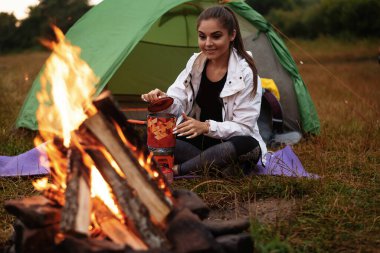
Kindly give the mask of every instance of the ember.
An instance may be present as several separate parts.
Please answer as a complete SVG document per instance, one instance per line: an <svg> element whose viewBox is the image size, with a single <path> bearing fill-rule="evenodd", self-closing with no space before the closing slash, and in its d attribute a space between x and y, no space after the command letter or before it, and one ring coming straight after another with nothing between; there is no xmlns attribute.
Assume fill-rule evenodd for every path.
<svg viewBox="0 0 380 253"><path fill-rule="evenodd" d="M5 206L7 211L17 216L18 220L15 225L15 240L10 252L119 252L148 251L152 249L159 249L163 252L252 252L252 241L248 233L240 233L249 227L248 221L217 224L201 221L208 216L208 208L196 195L186 191L172 191L152 155L124 115L117 107L110 93L105 92L93 100L97 79L89 66L79 58L80 49L67 42L59 29L54 28L59 42L45 42L53 51L45 66L45 71L42 77L42 89L38 96L40 106L37 112L40 134L36 141L36 145L44 141L51 166L51 176L37 180L33 184L43 195L21 200L9 200Z"/></svg>

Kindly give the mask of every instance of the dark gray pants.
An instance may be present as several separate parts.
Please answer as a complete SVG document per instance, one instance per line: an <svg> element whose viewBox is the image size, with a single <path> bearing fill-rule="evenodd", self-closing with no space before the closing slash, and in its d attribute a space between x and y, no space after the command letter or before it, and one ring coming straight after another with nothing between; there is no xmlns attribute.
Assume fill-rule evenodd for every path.
<svg viewBox="0 0 380 253"><path fill-rule="evenodd" d="M260 158L261 152L258 141L250 136L236 136L226 140L217 140L212 144L203 149L203 139L199 141L199 138L204 138L203 136L199 136L198 140L190 139L180 138L176 139L176 145L174 153L175 163L179 165L178 171L179 175L184 175L193 172L199 171L210 166L218 168L223 168L238 160L239 157L244 157L244 160L249 160L249 164L256 164Z"/></svg>

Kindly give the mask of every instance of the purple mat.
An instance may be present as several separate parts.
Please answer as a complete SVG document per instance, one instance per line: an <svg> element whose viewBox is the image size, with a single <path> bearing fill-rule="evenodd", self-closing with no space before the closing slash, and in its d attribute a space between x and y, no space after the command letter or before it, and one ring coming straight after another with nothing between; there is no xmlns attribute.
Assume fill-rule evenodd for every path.
<svg viewBox="0 0 380 253"><path fill-rule="evenodd" d="M0 156L0 177L15 176L45 175L49 173L49 169L47 157L44 151L44 144L19 155L15 156ZM253 174L260 175L275 175L293 177L304 177L316 179L320 177L315 174L309 173L305 170L300 161L290 146L286 146L286 147L273 153L267 153L266 158L267 162L265 167L259 163ZM182 176L181 178L194 178L199 176Z"/></svg>
<svg viewBox="0 0 380 253"><path fill-rule="evenodd" d="M4 177L15 176L22 176L43 175L49 173L49 169L47 157L44 151L44 144L39 146L19 155L15 156L0 156L0 176Z"/></svg>
<svg viewBox="0 0 380 253"><path fill-rule="evenodd" d="M259 175L278 175L292 177L304 177L316 179L320 178L317 174L309 173L303 167L301 162L290 146L286 146L286 147L273 153L269 152L266 155L266 165L265 167L259 162L255 171L254 170L254 174Z"/></svg>

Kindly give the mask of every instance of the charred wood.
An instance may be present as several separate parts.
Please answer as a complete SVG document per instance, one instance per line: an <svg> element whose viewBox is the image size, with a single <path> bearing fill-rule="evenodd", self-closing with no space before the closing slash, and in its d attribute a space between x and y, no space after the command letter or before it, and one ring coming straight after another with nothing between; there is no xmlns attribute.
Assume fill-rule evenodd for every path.
<svg viewBox="0 0 380 253"><path fill-rule="evenodd" d="M91 204L90 170L83 163L81 152L73 146L68 153L69 161L68 166L67 185L65 193L65 204L62 210L61 225L61 230L66 233L77 233L85 235L88 235L90 222Z"/></svg>
<svg viewBox="0 0 380 253"><path fill-rule="evenodd" d="M58 137L55 137L52 142L47 142L46 147L51 150L48 153L49 162L55 166L51 166L50 171L50 181L55 185L60 186L61 184L62 179L65 180L64 176L62 176L67 174L66 167L68 153L69 149L68 148L64 146L63 139ZM58 192L64 189L60 189L56 191ZM59 170L55 169L59 166Z"/></svg>
<svg viewBox="0 0 380 253"><path fill-rule="evenodd" d="M109 122L115 121L119 125L129 142L139 150L145 152L147 155L149 152L146 146L146 142L141 139L137 133L132 124L128 123L126 117L121 110L119 110L114 99L109 91L105 91L100 94L93 102L94 106L106 117Z"/></svg>
<svg viewBox="0 0 380 253"><path fill-rule="evenodd" d="M66 235L64 239L58 246L58 252L67 253L123 253L125 250L124 246L117 244L107 240L100 240L89 238L77 238L73 236Z"/></svg>
<svg viewBox="0 0 380 253"><path fill-rule="evenodd" d="M84 121L84 126L88 128L99 141L106 148L123 172L127 179L129 186L136 192L138 197L145 205L149 210L150 214L155 222L159 224L163 224L171 209L170 204L166 197L146 171L139 163L137 159L130 149L123 143L113 125L108 122L102 114L98 112L98 113Z"/></svg>
<svg viewBox="0 0 380 253"><path fill-rule="evenodd" d="M135 151L129 154L134 154L136 158L140 158L140 155L144 155L143 156L146 161L150 153L150 152L146 144L146 138L141 138L141 134L128 122L127 118L124 113L120 111L114 99L109 91L105 91L99 95L93 103L95 106L101 113L104 117L106 121L112 125L117 125L120 129L123 135L132 146L134 146L138 153ZM171 195L171 191L168 184L165 176L163 175L159 166L155 159L150 159L149 167L157 173L155 180L152 180L159 186L154 188L157 192L156 194L164 200L162 201L166 201L165 197L162 193L163 191L159 190L160 188L163 190ZM165 186L164 189L160 187Z"/></svg>
<svg viewBox="0 0 380 253"><path fill-rule="evenodd" d="M150 248L167 248L168 244L167 240L163 232L151 222L149 211L146 207L136 195L132 188L129 187L128 183L130 182L121 177L108 162L101 152L96 150L86 149L86 151L94 161L98 169L111 188L119 207L124 215L128 227L134 230L134 233L138 235ZM148 205L154 205L157 203L149 202Z"/></svg>
<svg viewBox="0 0 380 253"><path fill-rule="evenodd" d="M41 193L42 195L53 202L54 202L54 205L56 205L60 207L63 207L65 202L65 194L63 190L64 189L54 189L50 187L51 188L44 189Z"/></svg>
<svg viewBox="0 0 380 253"><path fill-rule="evenodd" d="M136 250L146 250L147 246L124 224L120 220L116 218L103 202L98 198L93 199L93 210L96 220L104 234L108 236L114 243L121 245L127 245Z"/></svg>
<svg viewBox="0 0 380 253"><path fill-rule="evenodd" d="M250 223L248 219L240 219L236 220L229 220L225 221L217 220L205 220L202 222L211 232L214 236L217 236L229 234L237 234L242 232L248 229L250 225Z"/></svg>
<svg viewBox="0 0 380 253"><path fill-rule="evenodd" d="M58 253L69 253L172 253L174 252L163 249L150 249L142 251L143 250L134 250L128 247L124 247L116 244L110 241L104 240L98 240L87 238L79 239L71 236L67 236L58 246Z"/></svg>
<svg viewBox="0 0 380 253"><path fill-rule="evenodd" d="M173 196L175 203L176 208L178 209L187 208L193 212L193 213L197 214L200 219L204 219L208 217L210 210L208 206L205 203L198 195L193 192L186 190L179 189L181 190L177 190L173 191Z"/></svg>
<svg viewBox="0 0 380 253"><path fill-rule="evenodd" d="M222 247L225 253L250 253L254 252L254 243L250 234L246 233L240 233L242 234L230 235L224 235L216 238L216 240Z"/></svg>
<svg viewBox="0 0 380 253"><path fill-rule="evenodd" d="M24 199L10 200L6 201L4 205L5 209L10 213L14 215L20 220L29 228L36 228L45 227L54 224L59 223L61 215L61 209L55 206L53 202L46 198L42 196L32 196L34 197L22 198Z"/></svg>
<svg viewBox="0 0 380 253"><path fill-rule="evenodd" d="M215 239L211 233L202 223L198 216L193 214L189 209L185 208L176 213L172 220L170 220L167 231L167 236L174 246L173 251L180 253L190 253L201 252L218 253L222 253L223 251L222 247L217 243Z"/></svg>
<svg viewBox="0 0 380 253"><path fill-rule="evenodd" d="M31 229L26 227L20 220L16 220L14 227L14 249L16 253L54 253L56 249L55 248L55 237L59 230L59 225L57 224L42 228Z"/></svg>

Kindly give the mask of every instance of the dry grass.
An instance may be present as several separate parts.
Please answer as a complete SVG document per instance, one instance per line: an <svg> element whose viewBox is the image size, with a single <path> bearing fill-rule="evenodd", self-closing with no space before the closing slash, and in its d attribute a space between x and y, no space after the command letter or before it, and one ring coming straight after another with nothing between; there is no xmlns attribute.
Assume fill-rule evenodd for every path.
<svg viewBox="0 0 380 253"><path fill-rule="evenodd" d="M265 176L235 179L220 179L206 178L198 180L176 181L174 187L192 189L205 199L212 208L238 215L237 209L245 203L277 199L294 203L293 214L273 223L260 223L253 214L252 231L255 237L257 249L267 253L275 249L280 252L375 252L380 246L380 218L379 214L380 200L379 188L380 142L379 102L380 92L380 66L376 60L379 41L363 41L339 42L329 39L323 38L316 41L297 41L295 42L312 55L312 59L297 48L293 43L287 42L314 101L322 124L321 136L307 138L293 148L307 170L322 176L322 180L312 180ZM16 155L31 148L33 133L14 131L12 127L22 103L33 80L47 55L46 53L27 53L0 57L0 140L0 155ZM34 194L29 179L0 179L1 193L1 204L8 199ZM1 207L0 238L2 243L10 236L12 219Z"/></svg>
<svg viewBox="0 0 380 253"><path fill-rule="evenodd" d="M33 147L33 134L27 131L15 130L14 126L18 113L35 77L39 71L48 54L39 52L29 52L31 53L16 54L14 55L0 56L0 145L0 155L15 155L26 151ZM7 214L2 207L5 200L9 199L18 198L29 195L35 194L29 178L0 178L0 204L1 202L0 215L1 219L0 226L0 244L3 244L9 237L12 231L12 225L13 217Z"/></svg>

